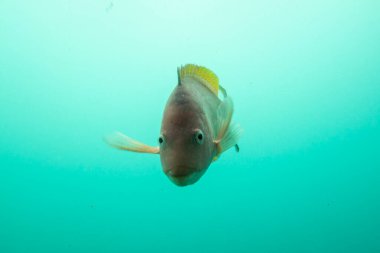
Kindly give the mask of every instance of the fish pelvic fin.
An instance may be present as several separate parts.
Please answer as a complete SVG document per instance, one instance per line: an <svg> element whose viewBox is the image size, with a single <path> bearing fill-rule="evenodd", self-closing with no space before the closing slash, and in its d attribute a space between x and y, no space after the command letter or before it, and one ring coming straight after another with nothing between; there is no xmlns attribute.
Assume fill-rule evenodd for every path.
<svg viewBox="0 0 380 253"><path fill-rule="evenodd" d="M159 147L155 147L147 145L131 138L119 132L114 132L104 137L105 142L107 143L111 146L118 149L130 151L135 152L144 153L159 154L160 152Z"/></svg>
<svg viewBox="0 0 380 253"><path fill-rule="evenodd" d="M181 67L177 69L178 79L178 84L181 85L182 79L186 77L191 77L195 79L201 83L205 86L217 96L218 96L219 86L219 80L215 73L205 67L192 64L186 64L185 66L181 66Z"/></svg>

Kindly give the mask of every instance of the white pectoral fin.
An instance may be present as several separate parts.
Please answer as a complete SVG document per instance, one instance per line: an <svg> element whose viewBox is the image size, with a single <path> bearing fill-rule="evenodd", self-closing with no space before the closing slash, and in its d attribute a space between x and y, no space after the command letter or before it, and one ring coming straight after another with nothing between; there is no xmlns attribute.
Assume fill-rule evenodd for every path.
<svg viewBox="0 0 380 253"><path fill-rule="evenodd" d="M236 151L239 152L240 149L237 143L240 138L242 133L242 129L239 124L233 123L229 126L229 127L225 135L221 140L219 144L220 146L221 152L223 152L234 146Z"/></svg>
<svg viewBox="0 0 380 253"><path fill-rule="evenodd" d="M124 150L135 152L146 153L159 154L159 147L156 147L150 146L135 140L119 132L115 132L106 136L104 138L107 143L112 146L119 149Z"/></svg>
<svg viewBox="0 0 380 253"><path fill-rule="evenodd" d="M231 98L230 97L226 97L219 106L218 108L217 115L217 123L216 140L220 142L222 140L226 133L231 122L232 117L233 113L233 103Z"/></svg>
<svg viewBox="0 0 380 253"><path fill-rule="evenodd" d="M218 109L218 131L215 143L217 146L217 155L219 155L223 152L234 146L238 152L238 148L237 143L242 133L242 129L239 125L235 123L231 123L232 116L233 112L233 105L232 101L230 97L226 97L220 105Z"/></svg>

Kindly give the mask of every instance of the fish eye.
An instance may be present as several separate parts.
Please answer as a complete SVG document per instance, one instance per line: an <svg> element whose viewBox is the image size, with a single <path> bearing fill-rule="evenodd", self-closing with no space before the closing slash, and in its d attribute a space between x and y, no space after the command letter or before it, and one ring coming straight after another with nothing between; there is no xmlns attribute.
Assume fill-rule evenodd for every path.
<svg viewBox="0 0 380 253"><path fill-rule="evenodd" d="M164 137L161 135L158 139L159 144L163 144L164 141Z"/></svg>
<svg viewBox="0 0 380 253"><path fill-rule="evenodd" d="M202 144L204 140L204 135L202 131L201 130L197 130L195 134L195 140L196 140L198 144Z"/></svg>

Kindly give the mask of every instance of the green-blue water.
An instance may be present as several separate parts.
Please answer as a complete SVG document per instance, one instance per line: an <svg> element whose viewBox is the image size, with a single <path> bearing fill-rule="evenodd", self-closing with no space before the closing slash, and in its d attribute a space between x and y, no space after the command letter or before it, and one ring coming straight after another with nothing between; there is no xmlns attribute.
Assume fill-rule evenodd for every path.
<svg viewBox="0 0 380 253"><path fill-rule="evenodd" d="M0 1L0 253L30 252L267 252L380 252L380 0L281 1L103 1L75 0L59 1ZM123 152L108 147L102 140L104 134L117 130L152 145L157 143L163 109L167 98L177 82L176 67L187 63L201 64L213 70L234 100L235 108L234 120L244 128L239 154L231 149L222 156L195 185L181 188L171 183L162 172L158 156Z"/></svg>

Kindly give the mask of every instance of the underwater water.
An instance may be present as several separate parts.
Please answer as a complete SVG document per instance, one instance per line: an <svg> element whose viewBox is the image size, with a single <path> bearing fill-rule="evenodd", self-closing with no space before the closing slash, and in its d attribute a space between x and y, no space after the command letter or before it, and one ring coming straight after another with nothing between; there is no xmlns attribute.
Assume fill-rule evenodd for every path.
<svg viewBox="0 0 380 253"><path fill-rule="evenodd" d="M311 1L197 1L88 1L19 1L1 0L0 5L0 253L32 252L380 252L380 0L352 1L333 0ZM151 145L157 145L163 110L168 97L177 83L176 68L187 63L195 63L212 69L234 101L235 111L233 118L244 130L238 154L232 148L224 153L195 185L179 187L170 182L162 171L159 156L126 152L114 149L104 143L103 135L117 130Z"/></svg>

